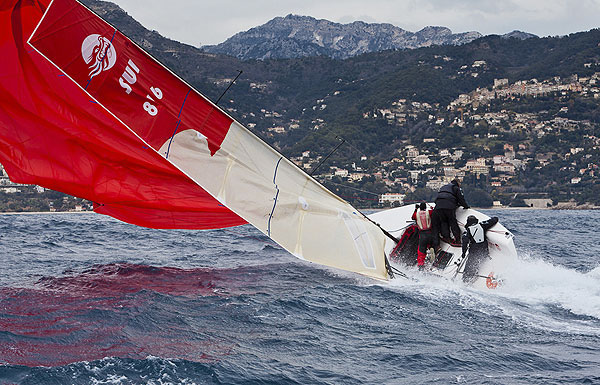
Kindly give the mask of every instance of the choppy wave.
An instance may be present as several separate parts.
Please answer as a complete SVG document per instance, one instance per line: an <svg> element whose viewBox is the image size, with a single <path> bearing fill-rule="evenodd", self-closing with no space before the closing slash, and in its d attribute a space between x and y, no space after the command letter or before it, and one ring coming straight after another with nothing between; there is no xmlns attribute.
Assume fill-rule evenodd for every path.
<svg viewBox="0 0 600 385"><path fill-rule="evenodd" d="M208 360L226 354L230 347L217 339L190 334L194 323L187 320L190 310L199 305L208 297L211 305L218 305L231 296L252 293L239 286L252 275L252 271L245 271L240 281L240 273L229 270L217 271L202 269L183 269L125 264L111 264L92 267L79 274L43 278L30 288L0 288L0 301L2 312L0 319L0 332L4 343L0 344L0 359L3 363L30 366L54 366L113 357L141 359L150 356L178 358L196 361Z"/></svg>
<svg viewBox="0 0 600 385"><path fill-rule="evenodd" d="M600 270L597 257L600 248L593 236L572 229L592 227L600 218L600 213L499 211L503 223L516 234L520 260L504 274L504 285L496 291L481 291L457 283L411 272L416 280L398 280L383 285L365 278L296 260L249 226L217 231L167 231L142 229L96 215L32 215L0 216L0 253L4 261L0 282L0 384L127 384L318 383L495 384L600 383Z"/></svg>

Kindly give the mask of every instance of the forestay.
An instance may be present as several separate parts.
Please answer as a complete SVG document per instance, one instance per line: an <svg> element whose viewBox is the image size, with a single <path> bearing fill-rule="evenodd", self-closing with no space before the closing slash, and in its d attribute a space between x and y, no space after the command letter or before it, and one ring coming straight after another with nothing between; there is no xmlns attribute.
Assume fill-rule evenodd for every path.
<svg viewBox="0 0 600 385"><path fill-rule="evenodd" d="M329 191L160 64L118 31L75 0L53 0L28 42L34 49L63 73L96 103L115 117L120 123L112 128L129 130L135 134L148 151L156 152L220 202L299 258L381 279L387 279L384 250L385 237L381 230L345 201ZM75 116L72 123L78 124Z"/></svg>

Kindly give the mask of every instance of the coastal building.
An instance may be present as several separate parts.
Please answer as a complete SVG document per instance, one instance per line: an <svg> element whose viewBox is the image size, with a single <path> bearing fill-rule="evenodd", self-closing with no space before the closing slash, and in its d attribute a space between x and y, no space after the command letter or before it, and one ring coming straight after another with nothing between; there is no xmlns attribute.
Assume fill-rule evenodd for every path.
<svg viewBox="0 0 600 385"><path fill-rule="evenodd" d="M379 196L379 203L397 203L400 205L402 205L406 196L405 194L395 193L387 193Z"/></svg>
<svg viewBox="0 0 600 385"><path fill-rule="evenodd" d="M419 150L413 146L407 146L407 151L406 156L409 158L414 158L418 156L419 156Z"/></svg>
<svg viewBox="0 0 600 385"><path fill-rule="evenodd" d="M524 199L525 204L530 207L535 208L546 208L551 207L553 203L551 199Z"/></svg>
<svg viewBox="0 0 600 385"><path fill-rule="evenodd" d="M435 191L438 191L441 187L445 185L446 183L447 182L442 179L432 179L426 182L426 187Z"/></svg>
<svg viewBox="0 0 600 385"><path fill-rule="evenodd" d="M334 174L336 176L343 177L347 177L349 173L348 170L344 169L337 169Z"/></svg>
<svg viewBox="0 0 600 385"><path fill-rule="evenodd" d="M502 79L494 79L494 83L493 88L498 88L503 86L508 85L508 79L504 78Z"/></svg>
<svg viewBox="0 0 600 385"><path fill-rule="evenodd" d="M503 164L501 163L506 163L507 160L505 156L501 155L495 155L492 159L494 165Z"/></svg>
<svg viewBox="0 0 600 385"><path fill-rule="evenodd" d="M349 179L352 181L359 181L363 179L366 174L364 173L353 173L349 174Z"/></svg>
<svg viewBox="0 0 600 385"><path fill-rule="evenodd" d="M485 158L479 158L475 160L469 160L467 161L465 166L465 170L469 171L478 175L483 174L487 174L489 173L489 169L486 165L486 163Z"/></svg>
<svg viewBox="0 0 600 385"><path fill-rule="evenodd" d="M430 158L426 155L419 155L414 158L414 163L421 165L429 165L431 162Z"/></svg>
<svg viewBox="0 0 600 385"><path fill-rule="evenodd" d="M280 134L282 134L286 132L285 128L281 126L278 126L274 127L269 127L268 130L270 132L274 132Z"/></svg>
<svg viewBox="0 0 600 385"><path fill-rule="evenodd" d="M494 167L494 171L499 172L514 174L515 172L515 167L513 164L507 163L502 163L492 166Z"/></svg>
<svg viewBox="0 0 600 385"><path fill-rule="evenodd" d="M409 171L410 177L413 183L417 183L415 182L418 181L419 176L421 173L421 171L419 170L411 170Z"/></svg>

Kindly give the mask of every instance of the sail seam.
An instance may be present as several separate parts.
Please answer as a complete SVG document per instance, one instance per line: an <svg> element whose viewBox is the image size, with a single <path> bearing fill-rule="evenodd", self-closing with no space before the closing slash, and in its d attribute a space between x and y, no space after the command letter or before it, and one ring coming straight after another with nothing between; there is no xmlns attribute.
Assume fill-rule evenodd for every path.
<svg viewBox="0 0 600 385"><path fill-rule="evenodd" d="M191 91L191 87L187 93L181 106L178 116L178 121L175 129L170 139L165 158L168 159L169 154L170 150L171 144L178 130L179 125L181 121L181 119L180 119L183 109L184 106L187 100L188 96Z"/></svg>
<svg viewBox="0 0 600 385"><path fill-rule="evenodd" d="M358 240L358 239L363 237L363 236L367 234L368 233L364 232L360 234L354 238L354 241Z"/></svg>
<svg viewBox="0 0 600 385"><path fill-rule="evenodd" d="M283 157L280 157L275 168L275 170L273 180L273 184L274 184L277 191L277 192L274 199L274 204L271 212L269 217L267 229L267 234L270 238L271 234L271 221L277 204L278 196L280 191L277 184L276 183L276 178L279 165Z"/></svg>

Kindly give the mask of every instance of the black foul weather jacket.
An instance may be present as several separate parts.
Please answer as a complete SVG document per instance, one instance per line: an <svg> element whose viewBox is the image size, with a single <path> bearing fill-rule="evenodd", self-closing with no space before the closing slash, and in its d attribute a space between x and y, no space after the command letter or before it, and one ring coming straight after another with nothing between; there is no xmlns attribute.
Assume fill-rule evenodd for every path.
<svg viewBox="0 0 600 385"><path fill-rule="evenodd" d="M469 207L465 200L462 190L458 185L454 183L450 183L441 187L436 198L435 203L436 204L435 209L456 209L459 205L465 208L469 208Z"/></svg>

